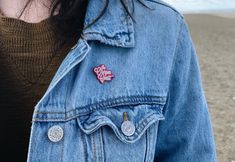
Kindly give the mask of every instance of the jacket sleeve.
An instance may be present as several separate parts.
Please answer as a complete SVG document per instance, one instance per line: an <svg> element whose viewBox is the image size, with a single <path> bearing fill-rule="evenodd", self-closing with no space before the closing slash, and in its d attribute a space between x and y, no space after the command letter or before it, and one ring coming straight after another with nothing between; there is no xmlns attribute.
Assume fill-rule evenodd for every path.
<svg viewBox="0 0 235 162"><path fill-rule="evenodd" d="M165 120L160 121L158 131L155 153L155 161L166 162L216 162L216 152L214 140L208 108L202 84L198 58L184 17L181 22L181 27L176 46L169 84L169 88L167 100L164 110Z"/></svg>

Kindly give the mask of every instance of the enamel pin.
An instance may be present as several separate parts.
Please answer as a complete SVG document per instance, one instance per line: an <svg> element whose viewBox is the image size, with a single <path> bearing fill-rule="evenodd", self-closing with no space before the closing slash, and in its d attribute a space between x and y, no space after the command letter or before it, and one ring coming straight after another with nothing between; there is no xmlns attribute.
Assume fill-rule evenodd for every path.
<svg viewBox="0 0 235 162"><path fill-rule="evenodd" d="M100 64L100 65L94 68L93 70L96 75L97 78L102 85L105 81L111 81L113 79L114 75L113 75L111 70L107 70L107 69L106 65L102 64Z"/></svg>

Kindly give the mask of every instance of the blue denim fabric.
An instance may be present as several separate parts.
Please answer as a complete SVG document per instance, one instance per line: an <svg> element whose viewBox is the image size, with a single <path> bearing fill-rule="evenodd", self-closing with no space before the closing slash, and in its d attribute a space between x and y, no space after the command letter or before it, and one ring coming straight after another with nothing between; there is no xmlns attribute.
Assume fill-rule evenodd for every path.
<svg viewBox="0 0 235 162"><path fill-rule="evenodd" d="M198 58L184 17L177 10L159 0L155 3L146 0L142 2L155 10L150 10L134 0L135 9L134 16L136 23L129 17L125 18L126 14L119 0L110 0L107 12L97 23L83 30L83 35L67 55L56 72L47 90L35 107L33 115L28 154L28 162L133 162L150 162L154 161L167 162L216 162L215 144L206 100L202 84ZM84 24L87 25L101 13L105 0L90 0L88 6ZM101 84L93 72L93 68L104 63L115 76L112 80ZM121 129L122 123L127 120L132 122L135 128L133 134L128 135ZM58 125L61 129L49 136L51 128ZM126 1L132 11L132 1ZM134 130L128 128L126 132ZM127 119L123 114L128 114Z"/></svg>

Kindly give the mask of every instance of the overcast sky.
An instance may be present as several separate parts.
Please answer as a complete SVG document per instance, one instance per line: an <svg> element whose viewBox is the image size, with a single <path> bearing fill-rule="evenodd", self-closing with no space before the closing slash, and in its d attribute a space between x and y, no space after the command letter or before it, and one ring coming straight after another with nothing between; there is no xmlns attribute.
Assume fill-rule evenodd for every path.
<svg viewBox="0 0 235 162"><path fill-rule="evenodd" d="M218 11L218 10L225 11L230 11L228 12L234 11L235 13L235 0L162 0L169 3L179 10L183 12L206 12L215 10Z"/></svg>

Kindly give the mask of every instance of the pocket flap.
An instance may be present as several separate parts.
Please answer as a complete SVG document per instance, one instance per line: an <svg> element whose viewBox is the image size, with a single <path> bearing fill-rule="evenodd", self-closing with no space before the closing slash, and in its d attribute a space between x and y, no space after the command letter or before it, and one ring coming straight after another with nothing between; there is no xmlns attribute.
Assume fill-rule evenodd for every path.
<svg viewBox="0 0 235 162"><path fill-rule="evenodd" d="M151 125L156 122L164 119L163 112L162 114L163 105L159 104L137 104L135 105L124 105L111 107L103 109L96 110L92 112L89 114L77 117L77 121L79 126L83 132L87 134L91 134L95 131L101 127L108 126L112 129L118 138L122 141L126 143L133 143L138 140ZM133 134L130 136L125 135L121 128L122 123L125 121L124 116L125 113L128 114L128 121L131 121L134 125L135 130Z"/></svg>

